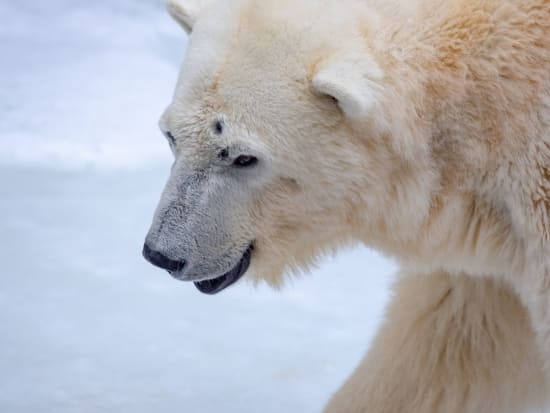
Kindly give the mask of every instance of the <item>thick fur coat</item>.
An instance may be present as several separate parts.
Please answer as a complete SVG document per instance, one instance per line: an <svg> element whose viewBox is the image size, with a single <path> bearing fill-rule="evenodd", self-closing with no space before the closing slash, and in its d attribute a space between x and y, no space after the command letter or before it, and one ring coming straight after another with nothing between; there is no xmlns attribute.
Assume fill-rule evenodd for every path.
<svg viewBox="0 0 550 413"><path fill-rule="evenodd" d="M550 390L550 0L421 0L404 4L375 0L170 0L169 11L192 36L173 101L160 121L177 159L147 240L149 248L182 265L173 275L187 281L224 280L243 271L243 250L251 251L249 278L279 285L285 273L301 271L323 253L349 243L362 242L395 258L402 268L383 327L360 366L329 403L325 413L512 413L543 404Z"/></svg>

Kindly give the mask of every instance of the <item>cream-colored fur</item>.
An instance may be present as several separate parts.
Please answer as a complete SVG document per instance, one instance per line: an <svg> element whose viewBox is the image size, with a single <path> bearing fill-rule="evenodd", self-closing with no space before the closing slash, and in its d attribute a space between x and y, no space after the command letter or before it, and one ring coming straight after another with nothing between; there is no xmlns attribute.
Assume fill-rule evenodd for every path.
<svg viewBox="0 0 550 413"><path fill-rule="evenodd" d="M395 287L394 297L386 315L387 319L364 360L342 388L332 399L325 411L356 413L371 412L384 413L405 412L494 413L529 412L528 408L540 407L547 392L534 339L526 312L513 292L494 281L474 279L466 276L454 276L441 272L428 275L405 274Z"/></svg>
<svg viewBox="0 0 550 413"><path fill-rule="evenodd" d="M394 257L404 268L386 322L364 361L327 407L326 413L487 413L520 412L549 396L550 362L550 0L426 0L399 2L348 0L223 0L199 1L169 0L171 13L192 35L175 96L160 124L174 135L175 168L165 198L178 199L177 184L198 171L212 171L209 194L225 191L213 206L205 197L192 227L199 232L214 221L224 238L206 237L207 253L189 247L197 268L209 268L205 260L228 256L227 249L255 242L249 278L280 286L283 273L301 271L326 251L360 241ZM253 174L228 177L220 164L211 170L215 151L225 146L256 155L259 161ZM223 119L226 127L223 137L210 134L213 119ZM177 255L177 239L164 234L161 243Z"/></svg>

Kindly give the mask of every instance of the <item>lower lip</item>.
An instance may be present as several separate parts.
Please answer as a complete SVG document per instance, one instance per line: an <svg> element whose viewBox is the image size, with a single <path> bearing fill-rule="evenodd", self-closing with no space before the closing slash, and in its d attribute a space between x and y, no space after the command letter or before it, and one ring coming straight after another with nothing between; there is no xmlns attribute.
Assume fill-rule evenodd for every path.
<svg viewBox="0 0 550 413"><path fill-rule="evenodd" d="M232 270L220 277L209 280L202 281L194 283L197 289L201 292L208 295L214 295L224 290L238 281L246 272L249 266L253 247L251 245L246 251L237 265Z"/></svg>

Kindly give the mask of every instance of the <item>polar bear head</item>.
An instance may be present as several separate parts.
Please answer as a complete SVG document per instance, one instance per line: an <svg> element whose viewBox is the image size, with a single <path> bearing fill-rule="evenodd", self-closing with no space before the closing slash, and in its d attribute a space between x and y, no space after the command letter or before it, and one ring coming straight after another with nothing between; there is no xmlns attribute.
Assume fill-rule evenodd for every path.
<svg viewBox="0 0 550 413"><path fill-rule="evenodd" d="M175 158L170 177L163 193L144 247L144 254L149 261L168 270L175 278L194 282L201 292L216 293L234 282L249 270L250 278L276 285L283 279L282 275L302 270L322 254L358 240L372 239L410 219L411 212L421 214L428 204L420 194L430 175L422 173L426 149L424 142L411 142L406 132L394 138L387 125L406 121L404 111L394 104L389 106L383 58L376 55L373 47L378 19L361 1L317 0L168 0L168 7L172 15L190 35L185 59L172 102L161 118L160 125Z"/></svg>

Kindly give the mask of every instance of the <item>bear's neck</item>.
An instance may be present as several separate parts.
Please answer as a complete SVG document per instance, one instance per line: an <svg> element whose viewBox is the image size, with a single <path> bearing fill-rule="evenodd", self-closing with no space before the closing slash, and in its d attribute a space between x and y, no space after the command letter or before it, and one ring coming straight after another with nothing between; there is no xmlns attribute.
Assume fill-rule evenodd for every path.
<svg viewBox="0 0 550 413"><path fill-rule="evenodd" d="M374 54L384 68L387 94L379 109L379 115L384 118L392 141L397 142L408 174L398 175L402 191L398 199L407 200L414 199L416 210L406 203L388 204L381 215L375 218L365 231L365 242L422 271L436 268L456 272L464 271L477 274L501 274L520 270L524 267L525 247L513 226L509 210L502 200L494 197L497 172L505 155L498 144L504 137L498 125L506 125L505 110L495 114L494 100L499 87L483 79L490 79L495 68L479 60L486 51L489 25L494 10L477 10L475 16L458 7L465 2L447 2L447 9L418 14L418 25L412 20L398 28L389 26L372 40Z"/></svg>

